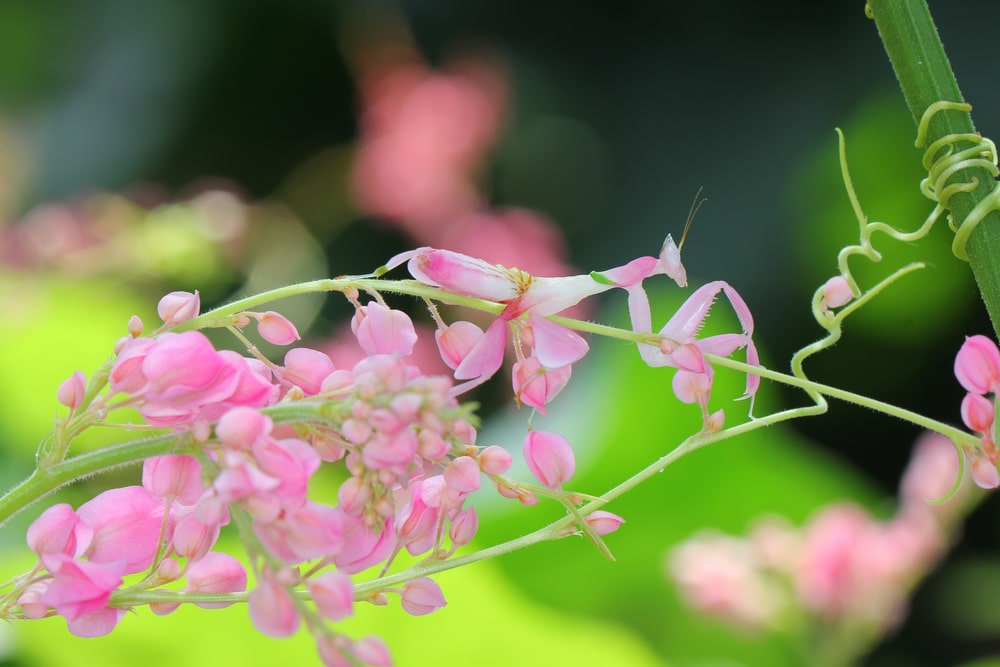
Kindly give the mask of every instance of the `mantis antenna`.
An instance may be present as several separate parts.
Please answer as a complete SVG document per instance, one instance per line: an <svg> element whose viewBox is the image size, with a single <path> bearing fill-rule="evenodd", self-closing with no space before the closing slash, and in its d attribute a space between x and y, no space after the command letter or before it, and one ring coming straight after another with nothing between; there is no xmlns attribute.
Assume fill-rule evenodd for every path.
<svg viewBox="0 0 1000 667"><path fill-rule="evenodd" d="M688 216L686 220L681 239L678 245L678 252L682 249L694 218L702 206L707 200L707 198L699 198L703 190L703 186L699 186L698 190L691 205Z"/></svg>

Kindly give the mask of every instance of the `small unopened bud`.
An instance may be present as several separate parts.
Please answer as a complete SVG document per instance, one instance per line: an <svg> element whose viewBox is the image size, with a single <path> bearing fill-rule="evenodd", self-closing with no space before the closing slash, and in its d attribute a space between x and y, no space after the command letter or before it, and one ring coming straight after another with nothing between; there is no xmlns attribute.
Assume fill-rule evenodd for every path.
<svg viewBox="0 0 1000 667"><path fill-rule="evenodd" d="M705 430L709 433L715 433L722 430L724 426L725 415L723 409L719 409L708 417L705 423Z"/></svg>
<svg viewBox="0 0 1000 667"><path fill-rule="evenodd" d="M478 529L478 516L474 508L470 507L462 511L452 520L449 535L455 547L462 546L469 543L474 537Z"/></svg>
<svg viewBox="0 0 1000 667"><path fill-rule="evenodd" d="M1000 486L1000 475L997 470L996 465L987 458L980 456L973 460L971 466L971 476L976 485L985 489L994 489Z"/></svg>
<svg viewBox="0 0 1000 667"><path fill-rule="evenodd" d="M75 371L72 375L61 383L57 391L57 398L60 403L73 410L81 406L83 401L86 387L86 380L84 374L80 371Z"/></svg>
<svg viewBox="0 0 1000 667"><path fill-rule="evenodd" d="M406 612L412 615L417 616L429 614L446 605L444 597L439 585L430 578L422 577L408 582L404 585L401 594L401 605Z"/></svg>
<svg viewBox="0 0 1000 667"><path fill-rule="evenodd" d="M477 490L480 486L480 469L473 458L468 456L461 456L453 460L445 469L443 475L448 487L460 493L470 493Z"/></svg>
<svg viewBox="0 0 1000 667"><path fill-rule="evenodd" d="M529 431L523 445L523 455L532 474L545 486L554 490L561 490L562 484L570 480L575 472L575 456L572 448L566 439L556 433L548 431Z"/></svg>
<svg viewBox="0 0 1000 667"><path fill-rule="evenodd" d="M491 445L482 450L479 456L479 461L482 472L489 474L498 475L507 472L512 464L512 457L510 453L502 447L495 445Z"/></svg>
<svg viewBox="0 0 1000 667"><path fill-rule="evenodd" d="M166 326L174 326L195 318L200 313L200 298L197 290L193 293L182 291L174 291L162 297L157 306L157 313Z"/></svg>
<svg viewBox="0 0 1000 667"><path fill-rule="evenodd" d="M827 308L837 308L847 304L854 298L852 291L848 282L843 276L836 276L829 279L822 287L823 298L823 305Z"/></svg>
<svg viewBox="0 0 1000 667"><path fill-rule="evenodd" d="M311 579L307 583L308 589L321 614L330 621L337 621L350 616L353 612L354 589L350 577L337 571L329 570Z"/></svg>
<svg viewBox="0 0 1000 667"><path fill-rule="evenodd" d="M301 338L294 325L285 317L273 310L259 314L255 313L251 314L258 322L258 333L265 340L276 345L288 345Z"/></svg>
<svg viewBox="0 0 1000 667"><path fill-rule="evenodd" d="M599 535L605 535L616 531L625 521L622 517L606 511L600 510L596 510L588 515L585 519L588 525Z"/></svg>
<svg viewBox="0 0 1000 667"><path fill-rule="evenodd" d="M127 324L127 331L132 338L140 337L144 329L144 325L141 319L137 315L132 315Z"/></svg>

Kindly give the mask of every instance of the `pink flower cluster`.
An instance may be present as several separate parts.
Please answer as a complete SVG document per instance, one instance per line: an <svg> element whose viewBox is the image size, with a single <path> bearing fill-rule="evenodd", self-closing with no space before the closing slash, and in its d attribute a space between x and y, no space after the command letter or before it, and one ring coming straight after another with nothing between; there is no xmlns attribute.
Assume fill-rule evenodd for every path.
<svg viewBox="0 0 1000 667"><path fill-rule="evenodd" d="M201 521L197 504L202 493L199 463L193 456L179 455L147 459L143 472L143 485L107 490L74 511L67 503L50 506L30 527L27 534L28 545L41 559L17 600L26 618L42 618L52 610L66 619L70 631L77 636L92 637L109 633L123 617L126 609L111 603L112 594L123 589L123 577L147 571L143 579L131 588L150 588L169 585L186 578L184 591L214 593L240 592L246 589L247 575L243 565L229 554L212 551L220 526L229 520L224 511L210 528ZM157 613L168 613L171 609L159 607Z"/></svg>
<svg viewBox="0 0 1000 667"><path fill-rule="evenodd" d="M942 498L950 491L959 469L955 448L946 437L928 433L919 440L901 486L899 511L889 521L879 521L858 505L844 502L822 507L800 530L773 516L758 521L747 537L734 537L708 530L675 547L668 560L668 571L686 602L697 611L754 631L787 631L786 624L806 613L835 638L839 629L853 628L859 637L875 636L902 621L908 594L943 553L948 544L956 507L964 502L965 491L941 505L931 505L926 501Z"/></svg>
<svg viewBox="0 0 1000 667"><path fill-rule="evenodd" d="M1000 487L1000 475L997 470L998 454L994 432L995 424L995 402L1000 394L1000 351L994 341L982 335L975 335L967 338L955 358L954 371L957 379L967 393L961 404L961 413L964 424L981 437L981 447L975 451L965 451L971 462L973 478L979 486L990 489Z"/></svg>
<svg viewBox="0 0 1000 667"><path fill-rule="evenodd" d="M288 350L281 366L263 358L216 350L206 336L196 331L140 337L143 326L135 317L129 324L130 335L118 343L105 394L90 397L82 373L74 373L58 390L59 399L75 413L90 409L102 416L114 408L135 408L150 425L177 433L185 451L146 460L142 486L107 491L74 512L67 504L50 508L32 525L27 539L41 561L22 586L17 599L25 617L64 615L73 634L93 636L109 633L146 590L182 590L189 594L233 593L245 590L248 573L236 559L212 550L223 526L235 515L257 582L247 599L251 619L260 632L277 637L292 635L304 624L315 637L324 664L389 664L388 652L376 637L350 641L328 625L351 615L356 595L350 576L379 565L385 572L400 552L442 560L473 539L479 525L476 511L465 505L485 474L503 495L530 505L537 501L531 488L503 477L513 461L510 454L499 446L477 447L471 412L457 402L451 378L425 375L409 361L418 338L410 317L375 300L363 305L350 295L357 308L351 327L363 356L351 369L337 368L326 354L304 346ZM572 449L563 437L547 431L530 431L523 451L533 475L546 487L559 493L576 468ZM399 594L403 608L411 614L427 614L446 604L440 587L424 577L367 595L366 601L385 605L387 593ZM299 338L294 326L279 314L244 312L230 317L237 328L255 321L262 338L285 345ZM310 479L324 463L342 462L348 474L338 489L336 506L309 498ZM167 327L198 316L197 294L173 293L161 300L159 312ZM312 408L291 430L279 430L266 410L296 403ZM614 531L622 519L602 511L587 519L598 535ZM150 604L156 613L171 613L178 603L157 601ZM228 600L206 597L197 603L204 607L224 606ZM546 320L537 328L544 332L557 325Z"/></svg>

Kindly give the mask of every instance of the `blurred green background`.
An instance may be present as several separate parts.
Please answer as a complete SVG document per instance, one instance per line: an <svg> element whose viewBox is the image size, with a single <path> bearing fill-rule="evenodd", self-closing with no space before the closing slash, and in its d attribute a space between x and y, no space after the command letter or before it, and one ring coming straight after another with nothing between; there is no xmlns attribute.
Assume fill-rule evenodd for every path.
<svg viewBox="0 0 1000 667"><path fill-rule="evenodd" d="M0 476L8 486L29 472L36 444L53 419L57 384L77 368L89 373L104 360L133 312L152 322L157 297L175 289L199 289L207 306L246 292L326 275L366 272L415 242L402 228L363 211L350 196L350 173L360 133L359 53L379 41L404 34L430 67L445 67L460 56L487 54L506 78L506 112L475 178L487 205L531 208L556 223L565 239L567 262L583 269L602 269L657 250L667 231L677 237L699 186L707 197L683 252L692 284L726 279L753 309L764 365L784 369L792 352L820 334L807 309L812 291L835 271L835 253L858 233L839 175L834 126L845 129L854 183L867 215L913 229L931 208L917 188L921 174L913 127L863 2L820 3L627 1L619 3L402 1L395 5L327 0L172 2L0 0L0 298L5 317L0 332ZM886 514L917 429L836 403L829 414L699 451L611 506L629 522L607 541L619 560L610 564L580 539L549 544L440 577L450 606L429 617L407 618L397 607L362 609L347 630L382 635L402 665L557 665L792 665L781 645L737 634L685 610L662 574L665 552L703 526L741 534L761 512L781 513L798 523L827 501L850 497ZM944 227L919 245L898 247L883 241L884 265L858 269L869 283L914 258L932 266L894 286L847 324L843 343L807 365L813 377L957 423L961 392L950 371L963 335L990 332L968 269L952 257ZM632 347L594 341L594 351L538 426L563 431L581 451L576 488L598 494L665 452L698 427L696 410L672 401L668 372L643 368ZM4 665L204 664L226 658L257 664L316 661L309 637L272 641L254 633L243 608L223 611L185 610L167 618L127 617L108 639L82 640L68 636L60 619L3 626ZM1000 615L990 602L999 591L997 504L989 500L967 521L963 543L918 592L907 621L865 664L892 666L957 664L1000 651ZM1000 15L998 3L958 0L930 3L961 84L983 134L1000 134L992 29ZM511 507L483 492L480 545L541 525L556 509ZM501 381L477 394L491 419L479 442L518 446L526 414L512 414L508 389ZM281 307L313 341L337 334L348 309L339 300L295 300ZM7 574L29 566L22 531L39 507L0 531ZM739 378L723 376L716 403L733 423L741 417ZM135 478L133 471L70 489L65 497L77 504L105 485ZM801 397L765 383L759 406L798 405ZM625 323L621 299L612 294L594 319ZM661 318L680 302L678 291L663 291L654 305Z"/></svg>

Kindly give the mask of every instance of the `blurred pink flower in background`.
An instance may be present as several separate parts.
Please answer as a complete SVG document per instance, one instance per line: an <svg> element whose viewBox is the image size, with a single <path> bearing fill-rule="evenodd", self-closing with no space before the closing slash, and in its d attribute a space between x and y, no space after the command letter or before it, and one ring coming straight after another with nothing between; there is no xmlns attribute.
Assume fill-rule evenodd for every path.
<svg viewBox="0 0 1000 667"><path fill-rule="evenodd" d="M767 516L757 520L746 538L705 531L674 547L667 561L668 574L678 586L683 599L695 610L748 629L760 631L782 629L786 620L807 613L832 637L864 629L857 637L876 637L903 620L911 591L944 554L958 526L953 525L969 499L971 487L966 478L951 498L947 498L958 480L959 469L956 449L946 437L928 432L917 439L910 464L903 475L897 512L885 521L877 518L864 508L851 502L838 502L819 508L800 529L779 517Z"/></svg>
<svg viewBox="0 0 1000 667"><path fill-rule="evenodd" d="M487 152L499 133L507 94L505 77L491 64L471 60L451 65L448 72L430 70L413 54L397 47L391 50L401 57L387 59L376 54L362 54L358 84L362 98L361 133L353 173L353 192L360 208L403 226L420 243L436 243L436 231L457 217L482 205L475 180Z"/></svg>

